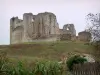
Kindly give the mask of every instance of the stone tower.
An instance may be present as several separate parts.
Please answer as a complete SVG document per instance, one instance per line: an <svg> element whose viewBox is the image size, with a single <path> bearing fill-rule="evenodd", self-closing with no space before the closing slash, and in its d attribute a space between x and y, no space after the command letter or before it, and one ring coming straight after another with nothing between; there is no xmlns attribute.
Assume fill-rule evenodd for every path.
<svg viewBox="0 0 100 75"><path fill-rule="evenodd" d="M22 24L23 26L22 22L23 21L17 18L19 17L14 17L10 19L10 41L11 45L13 43L18 43L22 42L23 36L23 29Z"/></svg>
<svg viewBox="0 0 100 75"><path fill-rule="evenodd" d="M23 37L23 42L27 42L32 41L31 37L33 30L33 14L31 13L24 13L23 16L23 26L24 30L23 34L24 32Z"/></svg>

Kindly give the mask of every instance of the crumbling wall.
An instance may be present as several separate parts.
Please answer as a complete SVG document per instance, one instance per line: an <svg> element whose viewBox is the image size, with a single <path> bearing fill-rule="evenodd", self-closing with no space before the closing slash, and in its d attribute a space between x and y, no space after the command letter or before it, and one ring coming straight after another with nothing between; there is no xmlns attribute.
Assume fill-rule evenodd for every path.
<svg viewBox="0 0 100 75"><path fill-rule="evenodd" d="M63 29L60 29L60 39L63 40L74 40L76 36L76 32L75 28L73 24L65 24L63 27Z"/></svg>
<svg viewBox="0 0 100 75"><path fill-rule="evenodd" d="M23 20L19 19L17 18L19 17L14 17L10 19L10 42L11 44L15 43L30 42L41 40L41 41L45 40L43 41L50 41L54 40L52 41L56 40L54 41L59 40L69 40L74 39L73 37L75 36L76 38L76 32L75 28L73 24L65 24L63 27L63 29L59 29L59 25L56 18L55 14L54 14L50 12L42 12L44 13L40 13L36 15L35 15L31 13L24 13L23 16Z"/></svg>
<svg viewBox="0 0 100 75"><path fill-rule="evenodd" d="M54 39L55 41L55 37L57 41L58 39L59 31L59 27L56 17L53 13L47 12L43 12L45 13L40 13L36 15L34 15L31 13L24 13L23 16L23 20L18 19L18 17L13 17L10 22L10 37L11 43L18 43L18 41L21 42L33 42L31 41L42 39L40 40L48 39L48 41L51 37L53 41ZM23 34L22 35L22 36L19 35ZM23 28L20 28L21 27Z"/></svg>
<svg viewBox="0 0 100 75"><path fill-rule="evenodd" d="M52 13L44 12L46 13L39 13L36 17L34 21L35 30L36 32L37 38L47 38L51 36L52 35L60 34L59 33L59 26L56 19L56 16Z"/></svg>
<svg viewBox="0 0 100 75"><path fill-rule="evenodd" d="M16 43L20 43L22 41L23 33L23 22L20 18L19 20L18 17L14 17L10 19L10 42L11 44Z"/></svg>
<svg viewBox="0 0 100 75"><path fill-rule="evenodd" d="M75 35L76 37L76 31L74 25L75 24L66 24L63 26L63 30L66 31L67 30L66 34L71 34L72 36Z"/></svg>
<svg viewBox="0 0 100 75"><path fill-rule="evenodd" d="M19 26L15 28L12 34L12 42L13 44L18 43L22 43L23 35L23 28L20 26Z"/></svg>
<svg viewBox="0 0 100 75"><path fill-rule="evenodd" d="M84 41L88 41L87 42L91 40L91 33L84 31L80 32L78 34L78 40L86 42Z"/></svg>
<svg viewBox="0 0 100 75"><path fill-rule="evenodd" d="M33 29L34 31L34 18L32 13L24 13L23 16L23 23L24 33L23 38L23 42L27 42L32 41L32 35L34 34Z"/></svg>

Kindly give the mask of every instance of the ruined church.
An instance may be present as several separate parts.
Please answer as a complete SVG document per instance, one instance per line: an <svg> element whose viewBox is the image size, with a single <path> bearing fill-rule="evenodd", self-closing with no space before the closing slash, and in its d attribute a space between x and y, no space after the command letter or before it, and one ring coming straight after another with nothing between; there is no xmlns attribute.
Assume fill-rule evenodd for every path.
<svg viewBox="0 0 100 75"><path fill-rule="evenodd" d="M36 42L40 41L38 42L43 41L55 41L59 40L68 39L72 37L76 36L76 32L75 28L73 24L65 24L63 27L63 29L60 29L55 14L54 14L50 12L42 12L44 13L39 13L36 15L35 15L31 13L24 13L23 16L23 20L18 18L19 17L12 17L10 20L10 42L11 44L15 44L27 42Z"/></svg>

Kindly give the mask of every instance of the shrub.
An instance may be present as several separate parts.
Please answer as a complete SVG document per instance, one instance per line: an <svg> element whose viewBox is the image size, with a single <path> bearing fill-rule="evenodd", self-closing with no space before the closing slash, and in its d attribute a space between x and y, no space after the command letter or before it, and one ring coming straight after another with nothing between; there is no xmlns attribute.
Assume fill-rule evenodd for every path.
<svg viewBox="0 0 100 75"><path fill-rule="evenodd" d="M100 41L97 41L93 44L96 50L100 50Z"/></svg>
<svg viewBox="0 0 100 75"><path fill-rule="evenodd" d="M34 75L34 73L30 70L25 68L25 67L22 62L19 61L17 66L9 67L9 68L7 72L8 75Z"/></svg>
<svg viewBox="0 0 100 75"><path fill-rule="evenodd" d="M77 56L74 56L70 58L69 59L66 63L68 68L70 71L73 70L73 65L76 64L82 63L80 64L82 64L87 61L85 58L78 56L80 55L75 55Z"/></svg>
<svg viewBox="0 0 100 75"><path fill-rule="evenodd" d="M6 52L2 51L0 51L0 75L3 74L4 75L6 66L7 62L8 64L8 59L6 55L7 55Z"/></svg>
<svg viewBox="0 0 100 75"><path fill-rule="evenodd" d="M36 65L34 69L34 74L37 75L62 75L62 67L58 62L44 61L42 62L40 62L36 63Z"/></svg>
<svg viewBox="0 0 100 75"><path fill-rule="evenodd" d="M62 68L61 64L59 64L58 62L51 62L51 61L41 61L36 63L36 65L34 66L33 70L31 69L30 71L29 69L25 68L25 66L22 64L22 62L19 62L17 66L11 66L11 67L9 66L9 68L8 69L6 69L6 74L5 75L62 75L62 72L63 72L63 68ZM3 74L4 75L4 74Z"/></svg>
<svg viewBox="0 0 100 75"><path fill-rule="evenodd" d="M93 45L93 53L95 57L96 55L96 59L100 59L100 40L98 41L93 42L92 47Z"/></svg>
<svg viewBox="0 0 100 75"><path fill-rule="evenodd" d="M40 61L36 63L33 67L35 68L32 69L26 68L25 64L24 66L23 63L19 61L17 65L17 66L10 63L12 62L8 62L8 60L6 56L6 53L4 52L0 52L0 75L62 75L63 71L63 69L62 65L57 62L52 61L54 62L50 61Z"/></svg>

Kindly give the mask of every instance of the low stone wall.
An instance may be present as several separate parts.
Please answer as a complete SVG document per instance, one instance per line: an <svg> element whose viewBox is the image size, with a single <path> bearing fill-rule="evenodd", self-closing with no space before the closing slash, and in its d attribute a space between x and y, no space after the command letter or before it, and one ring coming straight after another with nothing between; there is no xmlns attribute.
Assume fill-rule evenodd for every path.
<svg viewBox="0 0 100 75"><path fill-rule="evenodd" d="M89 42L91 39L91 33L84 31L83 32L79 32L78 35L78 40L86 42Z"/></svg>
<svg viewBox="0 0 100 75"><path fill-rule="evenodd" d="M56 38L58 37L51 37L51 38L39 39L31 40L28 42L49 42L52 41L50 42L55 41L60 40Z"/></svg>
<svg viewBox="0 0 100 75"><path fill-rule="evenodd" d="M69 34L64 34L60 35L60 40L71 40L71 35Z"/></svg>

